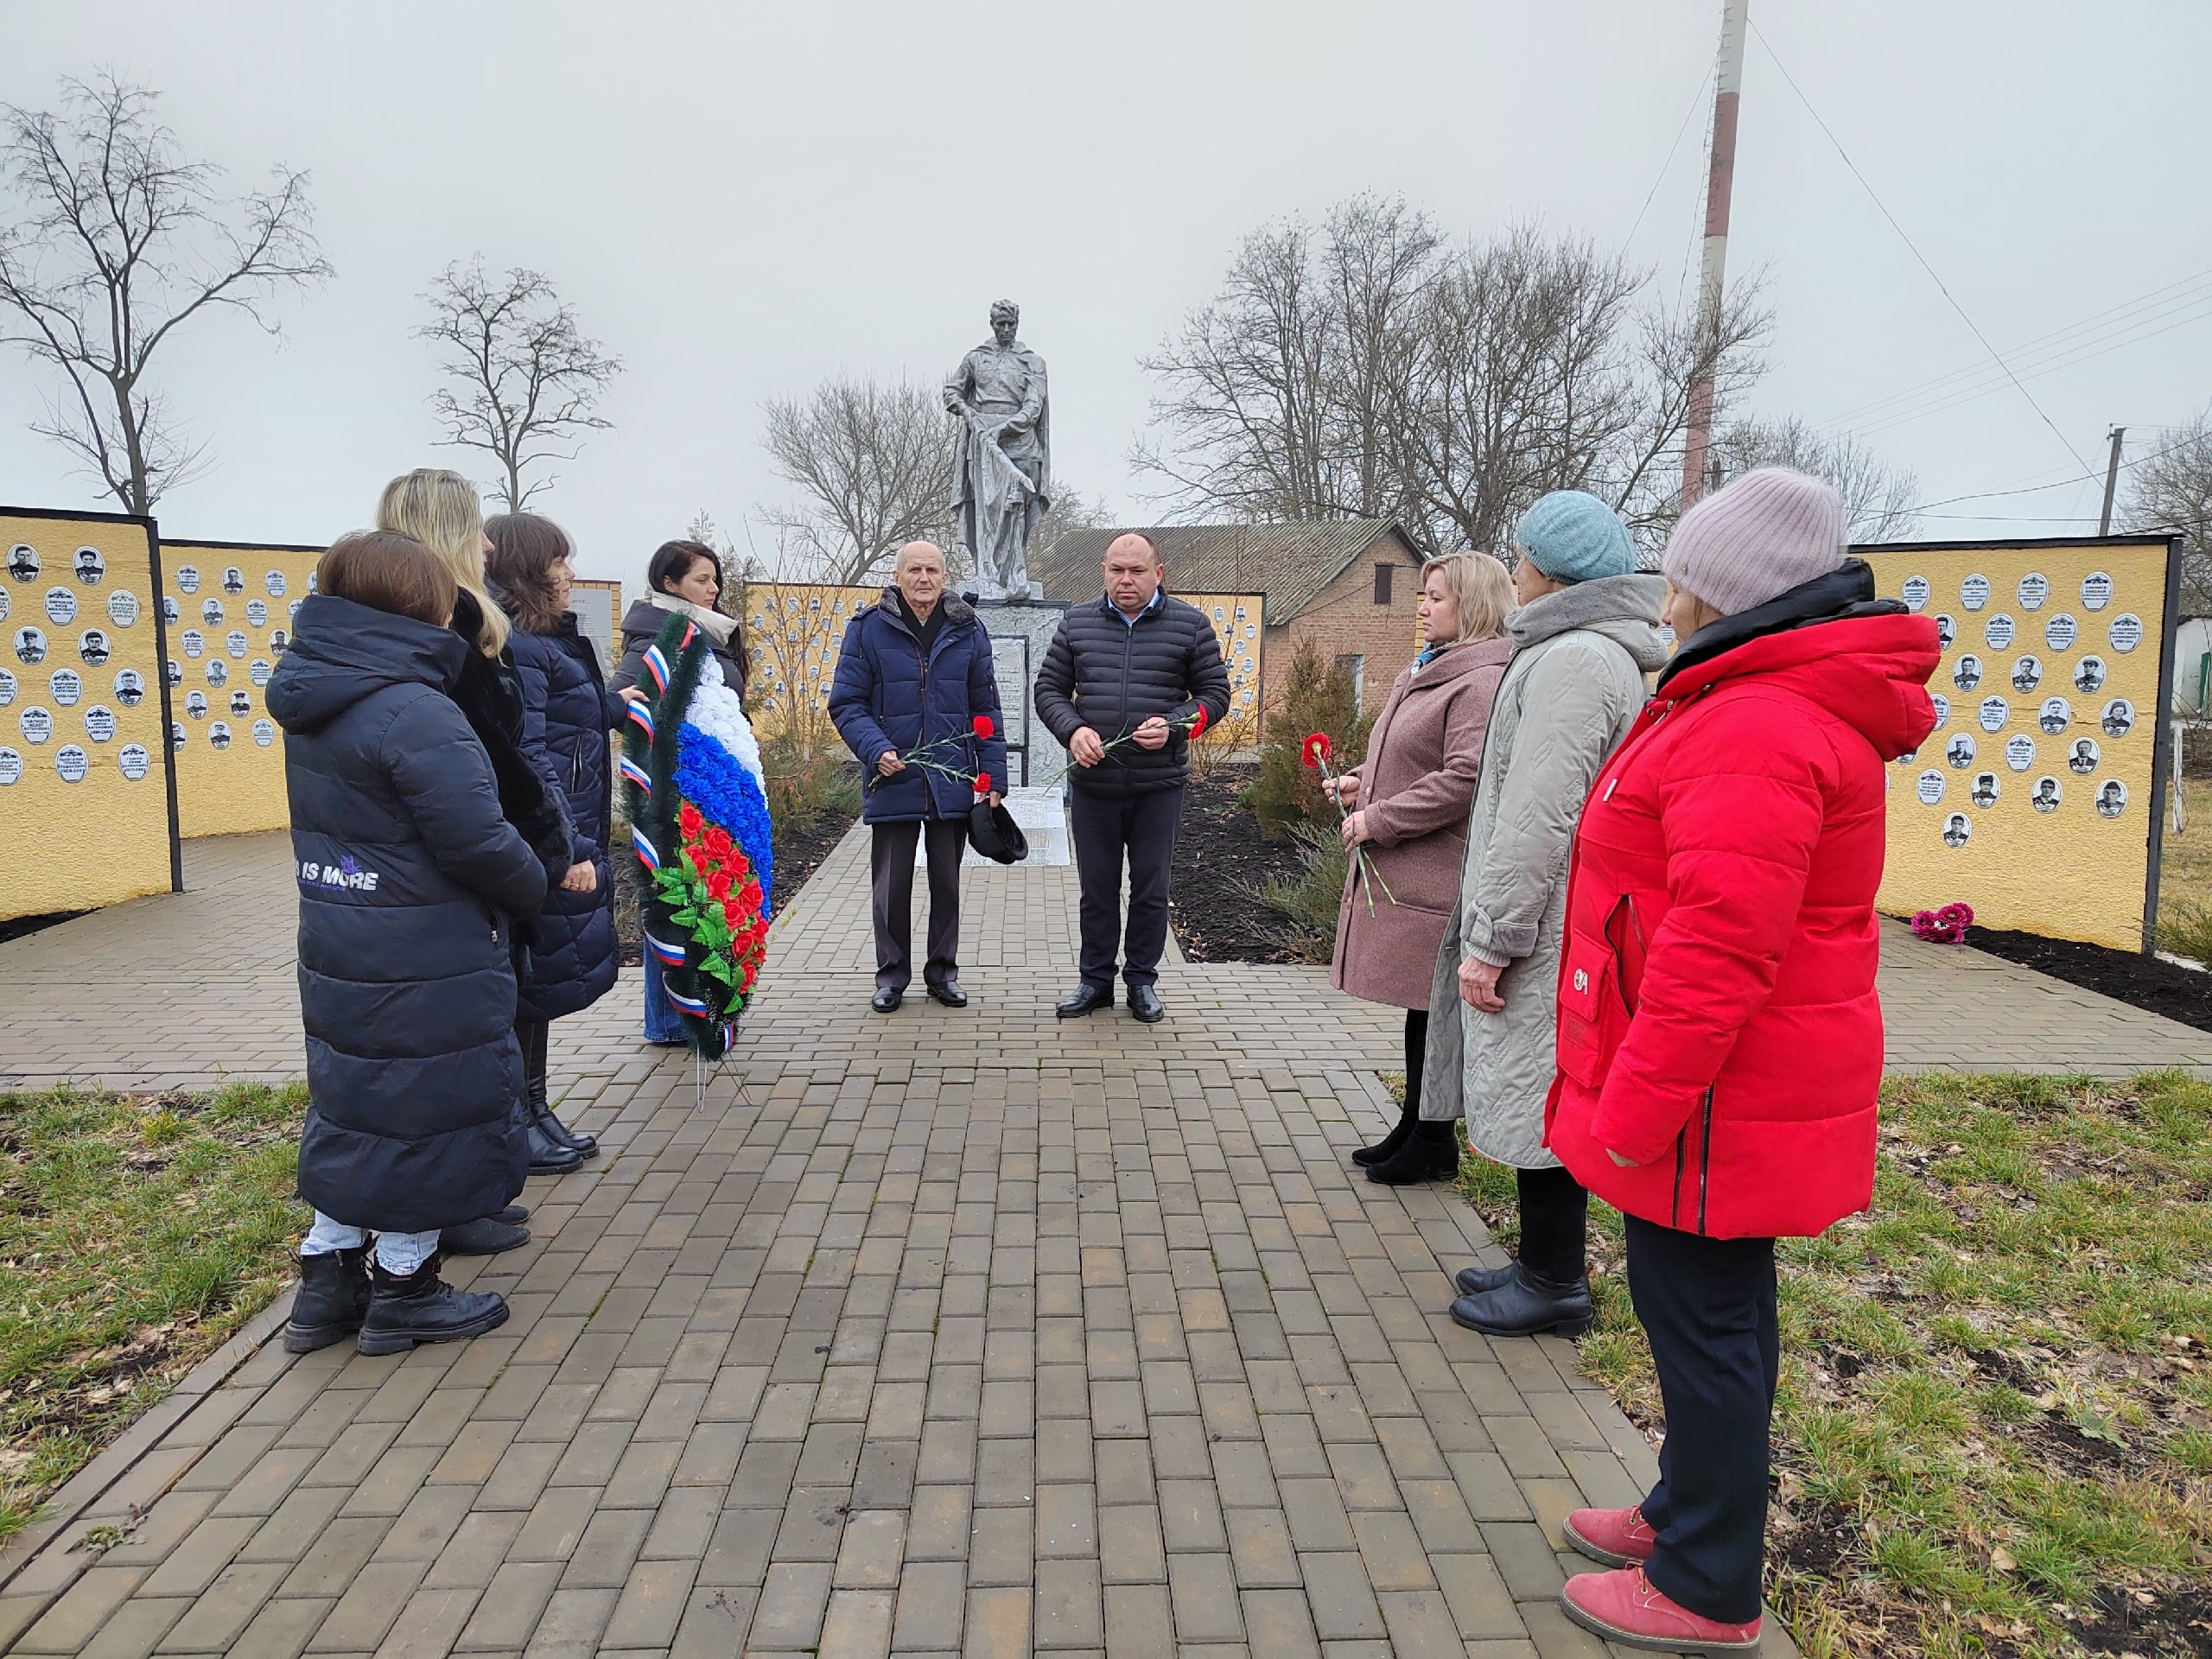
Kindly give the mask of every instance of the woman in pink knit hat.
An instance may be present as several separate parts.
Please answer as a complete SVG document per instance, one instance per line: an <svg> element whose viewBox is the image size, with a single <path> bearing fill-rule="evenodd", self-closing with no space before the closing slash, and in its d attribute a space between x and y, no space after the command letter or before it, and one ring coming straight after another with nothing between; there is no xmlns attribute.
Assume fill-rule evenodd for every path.
<svg viewBox="0 0 2212 1659"><path fill-rule="evenodd" d="M1940 658L1935 622L1877 597L1870 568L1846 554L1842 505L1827 484L1783 469L1758 469L1686 513L1666 552L1667 619L1681 643L1643 715L1595 781L1573 843L1559 988L1558 1068L1547 1110L1546 1143L1584 1186L1624 1213L1630 1293L1656 1359L1668 1426L1658 1482L1638 1506L1571 1515L1566 1542L1614 1571L1577 1576L1561 1592L1570 1618L1630 1648L1695 1654L1745 1653L1758 1645L1770 1417L1779 1365L1775 1238L1813 1235L1871 1202L1883 1043L1874 904L1885 849L1885 765L1926 738L1936 718L1925 683Z"/></svg>

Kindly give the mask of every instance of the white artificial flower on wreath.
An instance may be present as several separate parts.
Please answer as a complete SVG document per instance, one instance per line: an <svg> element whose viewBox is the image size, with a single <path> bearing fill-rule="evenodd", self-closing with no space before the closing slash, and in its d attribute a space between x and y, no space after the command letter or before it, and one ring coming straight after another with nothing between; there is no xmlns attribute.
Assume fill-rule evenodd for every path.
<svg viewBox="0 0 2212 1659"><path fill-rule="evenodd" d="M757 740L737 695L727 686L720 662L710 654L707 658L686 714L686 722L717 741L752 776L765 795L765 772Z"/></svg>

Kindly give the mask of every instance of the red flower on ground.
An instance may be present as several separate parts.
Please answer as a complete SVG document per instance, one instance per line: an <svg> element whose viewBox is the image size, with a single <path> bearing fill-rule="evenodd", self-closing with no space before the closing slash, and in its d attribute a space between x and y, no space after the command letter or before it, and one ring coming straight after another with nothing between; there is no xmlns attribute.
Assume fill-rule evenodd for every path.
<svg viewBox="0 0 2212 1659"><path fill-rule="evenodd" d="M1322 731L1307 734L1301 746L1301 759L1304 765L1309 767L1319 767L1331 760L1332 747L1329 735Z"/></svg>
<svg viewBox="0 0 2212 1659"><path fill-rule="evenodd" d="M717 861L727 859L733 850L734 844L728 830L717 825L707 829L703 837L703 843L710 855Z"/></svg>
<svg viewBox="0 0 2212 1659"><path fill-rule="evenodd" d="M702 816L693 804L685 801L680 807L678 819L680 833L687 840L696 839L705 826Z"/></svg>
<svg viewBox="0 0 2212 1659"><path fill-rule="evenodd" d="M988 740L995 734L995 724L992 717L987 715L978 715L974 718L973 726L975 734L978 739Z"/></svg>

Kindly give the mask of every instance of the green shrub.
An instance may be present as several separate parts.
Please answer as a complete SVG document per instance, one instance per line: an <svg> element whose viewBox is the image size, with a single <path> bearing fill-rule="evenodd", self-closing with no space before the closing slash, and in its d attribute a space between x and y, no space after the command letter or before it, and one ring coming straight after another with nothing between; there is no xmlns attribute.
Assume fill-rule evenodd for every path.
<svg viewBox="0 0 2212 1659"><path fill-rule="evenodd" d="M1249 801L1266 840L1281 842L1300 824L1326 830L1338 823L1338 812L1320 791L1319 772L1304 765L1301 748L1306 734L1322 731L1331 738L1337 771L1347 770L1363 760L1371 720L1360 714L1351 675L1325 658L1317 638L1310 634L1300 639L1291 658L1283 685L1267 717L1258 777L1249 791Z"/></svg>
<svg viewBox="0 0 2212 1659"><path fill-rule="evenodd" d="M2212 964L2212 912L2194 905L2171 901L2161 904L2156 926L2156 944L2160 950L2198 962Z"/></svg>
<svg viewBox="0 0 2212 1659"><path fill-rule="evenodd" d="M856 764L842 742L817 728L828 722L796 720L761 739L761 751L771 819L780 830L804 831L817 823L825 812L836 810L848 817L857 816L861 805L861 782Z"/></svg>
<svg viewBox="0 0 2212 1659"><path fill-rule="evenodd" d="M1261 888L1260 900L1285 918L1286 924L1275 935L1282 946L1303 961L1325 964L1333 959L1342 893L1348 865L1348 854L1333 823L1335 810L1330 806L1331 824L1320 828L1301 821L1293 823L1289 834L1300 845L1303 870L1296 878L1270 880Z"/></svg>

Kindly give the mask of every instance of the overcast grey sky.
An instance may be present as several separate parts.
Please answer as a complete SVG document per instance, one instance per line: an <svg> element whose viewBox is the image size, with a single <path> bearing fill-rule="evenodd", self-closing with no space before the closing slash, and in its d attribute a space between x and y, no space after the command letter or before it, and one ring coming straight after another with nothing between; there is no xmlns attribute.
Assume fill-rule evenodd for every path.
<svg viewBox="0 0 2212 1659"><path fill-rule="evenodd" d="M1173 0L1021 5L847 0L770 4L391 3L0 3L0 102L48 105L61 77L106 67L156 87L188 149L251 181L274 161L309 170L333 283L283 303L283 343L220 317L169 347L160 377L218 461L157 509L170 535L320 543L366 519L383 480L418 463L490 470L432 442L430 348L410 338L429 278L456 257L543 268L628 367L605 405L616 429L594 436L541 505L575 534L585 573L637 580L650 549L705 508L729 532L783 491L759 449L760 403L838 372L938 378L985 333L990 299L1021 302L1024 339L1050 360L1058 476L1147 517L1123 460L1150 393L1136 359L1216 288L1237 241L1255 226L1364 190L1405 197L1458 234L1486 235L1526 216L1619 245L1679 284L1701 210L1705 80L1716 48L1719 0ZM1974 322L2005 352L2212 270L2210 6L2202 0L1755 0L1742 112L1731 272L1765 268L1779 326L1753 412L1872 427L1861 408L1988 359L1778 73L1777 56ZM1918 471L1925 500L2048 483L2080 472L2066 442L2101 472L2107 424L2135 428L2137 454L2212 397L2212 277L2196 304L2116 320L2172 327L2026 382L2066 442L2011 387L1869 435L1879 452ZM25 364L0 365L0 503L112 506L24 424L40 405ZM2066 534L2094 530L2096 484L1942 505L1929 535Z"/></svg>

